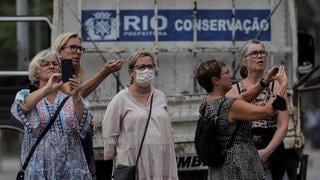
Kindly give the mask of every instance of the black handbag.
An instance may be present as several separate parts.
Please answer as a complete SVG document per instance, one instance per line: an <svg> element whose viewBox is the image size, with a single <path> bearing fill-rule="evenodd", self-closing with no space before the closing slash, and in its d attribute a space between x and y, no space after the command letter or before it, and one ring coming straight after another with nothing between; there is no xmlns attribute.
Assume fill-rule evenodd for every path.
<svg viewBox="0 0 320 180"><path fill-rule="evenodd" d="M139 158L140 157L143 144L148 126L150 119L152 107L153 98L153 94L152 94L150 102L150 108L148 116L146 125L141 143L139 149L138 155L134 166L123 165L119 164L115 169L113 175L114 180L135 180L136 169Z"/></svg>
<svg viewBox="0 0 320 180"><path fill-rule="evenodd" d="M24 162L22 167L17 174L16 180L24 180L24 173L33 154L36 148L42 139L52 126L54 123L54 122L62 108L66 101L68 100L69 96L66 96L58 107L54 114L50 120L47 126L46 127L41 133L32 147L27 157Z"/></svg>

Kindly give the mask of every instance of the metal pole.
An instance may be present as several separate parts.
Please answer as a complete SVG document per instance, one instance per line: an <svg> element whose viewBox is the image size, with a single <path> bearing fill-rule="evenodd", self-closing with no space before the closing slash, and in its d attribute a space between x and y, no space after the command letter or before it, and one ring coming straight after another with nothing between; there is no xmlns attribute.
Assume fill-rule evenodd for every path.
<svg viewBox="0 0 320 180"><path fill-rule="evenodd" d="M193 56L192 55L193 61L194 69L196 67L198 62L197 61L197 40L198 42L197 36L198 30L197 32L198 25L197 21L198 19L198 15L197 0L193 0L193 16L192 14L193 22L193 46L192 50ZM193 89L194 87L194 93L198 93L197 83L196 78L193 78L194 84Z"/></svg>
<svg viewBox="0 0 320 180"><path fill-rule="evenodd" d="M28 23L26 22L17 22L17 28L16 32L17 36L17 58L18 56L17 69L20 70L26 70L28 66L29 54L29 36ZM28 5L28 1L26 0L16 0L16 14L19 15L27 15Z"/></svg>
<svg viewBox="0 0 320 180"><path fill-rule="evenodd" d="M154 31L154 45L153 49L154 55L154 60L156 64L157 62L157 68L155 70L155 76L154 85L157 89L159 86L159 67L160 69L159 64L158 54L159 52L159 45L158 28L158 1L156 0L154 0L154 24L155 22Z"/></svg>
<svg viewBox="0 0 320 180"><path fill-rule="evenodd" d="M235 28L236 24L236 5L235 0L232 0L232 50L233 48L232 52L232 56L233 58L232 62L233 78L237 77L236 76L236 73L238 70L240 66L240 62L238 66L236 66L236 64L238 57L236 57L236 51L235 53L236 45L236 26Z"/></svg>
<svg viewBox="0 0 320 180"><path fill-rule="evenodd" d="M40 22L36 22L35 25L35 52L40 52L38 51L42 50L42 46L41 42L42 42L41 24ZM35 15L40 15L40 13L41 1L39 0L34 0L35 8Z"/></svg>

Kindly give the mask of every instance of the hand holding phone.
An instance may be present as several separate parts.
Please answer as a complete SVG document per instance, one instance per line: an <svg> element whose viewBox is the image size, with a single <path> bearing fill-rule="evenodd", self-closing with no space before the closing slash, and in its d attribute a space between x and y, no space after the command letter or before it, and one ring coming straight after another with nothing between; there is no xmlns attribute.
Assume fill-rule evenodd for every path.
<svg viewBox="0 0 320 180"><path fill-rule="evenodd" d="M73 74L74 76L75 72L72 62L72 59L62 59L61 62L62 79L62 80L64 83L68 81L72 76Z"/></svg>
<svg viewBox="0 0 320 180"><path fill-rule="evenodd" d="M278 73L279 69L279 67L275 67L272 71L273 76L274 76Z"/></svg>

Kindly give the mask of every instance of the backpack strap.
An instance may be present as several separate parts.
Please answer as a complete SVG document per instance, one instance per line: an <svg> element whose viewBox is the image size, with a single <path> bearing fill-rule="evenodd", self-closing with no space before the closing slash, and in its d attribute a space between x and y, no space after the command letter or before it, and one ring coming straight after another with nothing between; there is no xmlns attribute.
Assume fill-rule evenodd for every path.
<svg viewBox="0 0 320 180"><path fill-rule="evenodd" d="M216 124L218 118L220 114L220 110L222 106L222 105L226 99L223 99L223 100L219 105L217 112L217 115L215 116L214 123Z"/></svg>
<svg viewBox="0 0 320 180"><path fill-rule="evenodd" d="M240 122L236 121L236 128L232 134L232 135L227 147L229 149L232 145L236 136L237 132L239 128L239 123Z"/></svg>

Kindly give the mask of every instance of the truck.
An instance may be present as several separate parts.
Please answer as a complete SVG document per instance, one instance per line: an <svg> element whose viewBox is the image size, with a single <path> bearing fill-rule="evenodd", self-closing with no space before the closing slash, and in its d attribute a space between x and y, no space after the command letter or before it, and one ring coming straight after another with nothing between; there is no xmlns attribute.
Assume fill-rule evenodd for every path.
<svg viewBox="0 0 320 180"><path fill-rule="evenodd" d="M98 126L98 130L94 136L94 143L95 157L97 161L103 161L103 145L101 123L107 104L118 91L129 83L127 68L127 58L131 53L142 49L152 52L155 56L157 68L156 67L154 86L164 92L168 99L168 109L172 125L179 175L181 179L206 179L207 167L203 165L196 155L193 141L198 117L198 110L200 102L204 98L205 91L197 84L194 73L197 66L202 62L211 58L221 59L230 67L236 79L240 79L238 72L239 64L239 50L245 41L252 39L259 39L264 43L269 52L268 67L281 64L285 66L288 74L289 84L288 94L289 100L289 126L287 136L284 141L286 149L302 154L304 139L300 123L298 106L294 101L294 92L293 87L299 77L298 68L299 64L298 55L298 34L295 1L266 1L260 0L254 1L248 0L236 1L214 0L216 1L200 0L140 0L126 1L114 0L70 1L56 0L54 6L52 41L62 32L80 32L82 39L83 45L88 51L81 59L86 71L84 79L91 77L108 59L120 58L125 60L123 68L112 76L115 78L107 78L89 98L91 109ZM102 172L98 164L97 173Z"/></svg>
<svg viewBox="0 0 320 180"><path fill-rule="evenodd" d="M60 34L64 32L78 32L81 36L83 45L86 49L86 53L82 57L81 62L85 68L84 80L93 76L108 59L124 59L124 64L122 69L104 80L101 85L87 98L91 104L90 108L97 125L97 130L94 135L93 142L97 173L97 177L105 177L106 169L103 159L102 119L109 102L115 94L130 82L127 69L129 54L139 50L146 50L153 53L156 61L155 78L153 86L167 94L169 116L172 122L172 130L175 146L179 177L184 180L207 179L207 167L203 165L197 156L194 146L194 137L198 116L198 111L201 100L205 97L205 92L197 83L195 76L195 69L202 62L212 58L223 60L231 70L235 79L240 81L239 68L239 49L248 39L258 39L262 41L269 52L267 68L277 65L284 65L287 71L289 83L287 92L288 98L289 122L288 132L284 141L286 150L293 156L287 158L295 162L287 169L292 169L301 179L305 179L306 173L307 155L303 154L304 138L301 126L302 113L301 108L301 92L305 90L301 86L308 78L299 81L303 73L298 70L304 69L305 62L299 58L300 46L298 47L299 42L311 42L312 37L298 33L296 1L232 0L228 1L222 0L160 0L132 0L128 1L112 0L69 1L61 0L55 0L53 7L53 18L51 36L52 41ZM315 47L307 45L307 50ZM311 64L315 64L314 60Z"/></svg>

